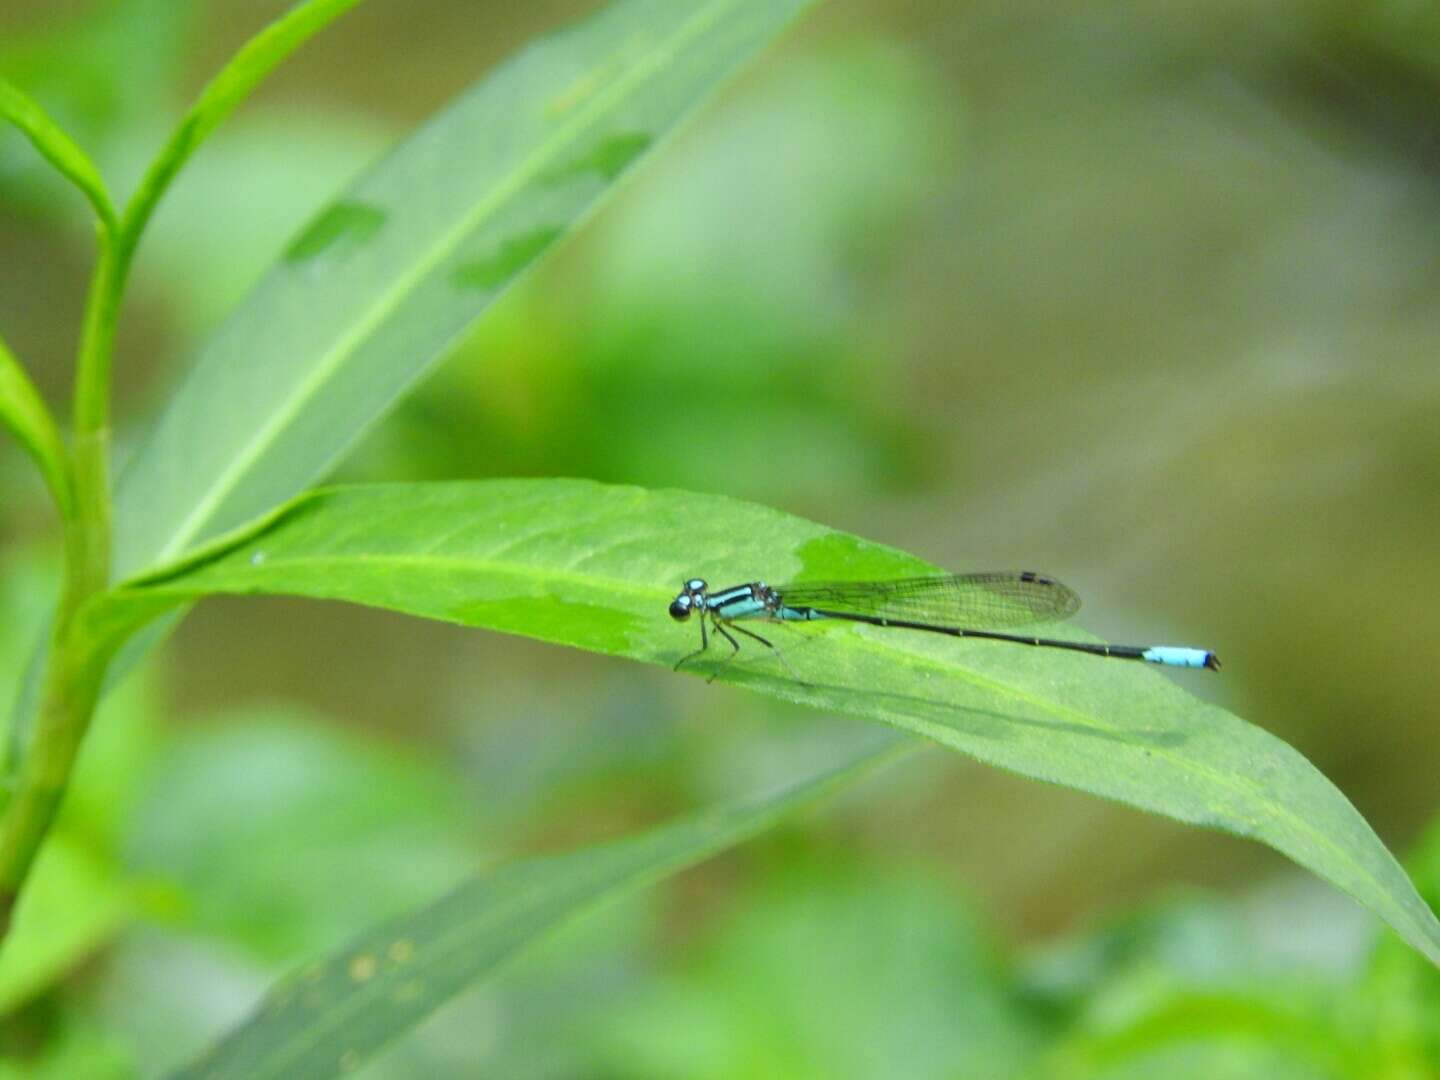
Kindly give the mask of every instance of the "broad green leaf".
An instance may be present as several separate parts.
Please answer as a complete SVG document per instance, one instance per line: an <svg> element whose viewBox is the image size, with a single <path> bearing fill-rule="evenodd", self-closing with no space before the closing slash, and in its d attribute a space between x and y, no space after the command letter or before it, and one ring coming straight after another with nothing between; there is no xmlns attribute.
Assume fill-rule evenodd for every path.
<svg viewBox="0 0 1440 1080"><path fill-rule="evenodd" d="M53 418L26 372L4 343L0 340L0 425L8 429L34 459L62 513L68 515L72 504L65 446Z"/></svg>
<svg viewBox="0 0 1440 1080"><path fill-rule="evenodd" d="M80 190L91 204L98 218L107 227L113 226L115 221L114 209L102 178L89 158L31 97L0 76L0 116L15 124L33 144L39 153Z"/></svg>
<svg viewBox="0 0 1440 1080"><path fill-rule="evenodd" d="M211 593L278 593L347 600L462 624L497 629L652 663L672 664L698 643L698 627L672 623L665 610L683 578L700 575L719 587L739 582L907 576L932 569L913 556L759 506L720 497L555 480L343 488L313 493L193 558L104 596L89 612L96 636L115 634L161 611ZM694 668L779 698L877 720L927 737L993 765L1267 843L1360 900L1432 961L1440 961L1440 925L1388 850L1346 798L1292 747L1221 708L1198 701L1174 681L1144 666L1081 655L852 625L797 628L773 627L802 683L753 642L741 662L721 665L720 649ZM1224 677L1187 672L1181 680Z"/></svg>
<svg viewBox="0 0 1440 1080"><path fill-rule="evenodd" d="M705 811L633 837L556 856L523 861L478 876L427 907L373 930L337 953L290 976L266 998L255 1015L205 1057L177 1073L175 1077L318 1078L352 1071L377 1049L537 939L601 903L656 882L752 836L864 770L914 745L887 737L863 748L835 767L769 795Z"/></svg>
<svg viewBox="0 0 1440 1080"><path fill-rule="evenodd" d="M757 53L808 0L620 0L597 15L524 51L460 97L320 214L203 351L189 377L120 480L115 563L121 576L167 560L293 496L331 466L346 449L544 251L580 222L632 163L663 137L735 67Z"/></svg>

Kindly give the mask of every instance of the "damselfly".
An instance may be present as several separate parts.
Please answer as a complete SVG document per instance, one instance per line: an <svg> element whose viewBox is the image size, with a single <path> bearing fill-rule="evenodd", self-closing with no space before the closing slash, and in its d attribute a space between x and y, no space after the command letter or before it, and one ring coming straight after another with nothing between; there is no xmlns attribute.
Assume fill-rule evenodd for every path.
<svg viewBox="0 0 1440 1080"><path fill-rule="evenodd" d="M700 614L701 647L678 661L675 669L709 649L708 625L732 646L731 660L741 649L731 631L750 637L780 654L769 640L737 623L748 618L795 623L831 619L881 626L1076 651L1104 657L1144 661L1169 666L1218 670L1221 664L1212 651L1165 645L1139 646L1113 645L1030 636L1004 631L1070 618L1080 607L1078 594L1052 577L1031 571L945 575L891 580L805 583L773 587L757 581L710 593L704 579L689 579L669 607L669 614L679 622Z"/></svg>

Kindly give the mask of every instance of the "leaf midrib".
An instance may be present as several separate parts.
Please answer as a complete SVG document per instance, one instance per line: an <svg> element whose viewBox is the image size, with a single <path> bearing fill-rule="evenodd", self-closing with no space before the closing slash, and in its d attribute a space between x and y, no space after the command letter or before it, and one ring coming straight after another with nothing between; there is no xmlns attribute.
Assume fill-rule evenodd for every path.
<svg viewBox="0 0 1440 1080"><path fill-rule="evenodd" d="M515 169L510 180L498 186L434 244L428 256L422 258L387 291L371 313L335 343L300 386L288 405L277 411L242 448L208 494L198 502L147 566L168 562L179 555L221 503L239 485L240 479L301 410L320 390L342 363L399 305L416 284L440 264L483 219L529 181L570 141L575 130L602 113L634 85L640 84L676 54L680 48L705 31L741 0L717 0L681 26L669 41L657 45L651 55L599 93Z"/></svg>

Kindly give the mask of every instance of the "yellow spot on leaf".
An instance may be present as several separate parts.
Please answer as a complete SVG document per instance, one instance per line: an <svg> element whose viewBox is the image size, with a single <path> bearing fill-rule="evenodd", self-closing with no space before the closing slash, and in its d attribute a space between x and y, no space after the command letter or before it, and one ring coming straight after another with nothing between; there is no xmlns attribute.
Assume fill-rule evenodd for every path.
<svg viewBox="0 0 1440 1080"><path fill-rule="evenodd" d="M389 946L387 954L395 964L404 964L414 956L415 948L414 943L408 939L398 939Z"/></svg>
<svg viewBox="0 0 1440 1080"><path fill-rule="evenodd" d="M375 974L377 966L375 957L368 953L363 953L351 958L348 969L350 977L356 982L364 982Z"/></svg>

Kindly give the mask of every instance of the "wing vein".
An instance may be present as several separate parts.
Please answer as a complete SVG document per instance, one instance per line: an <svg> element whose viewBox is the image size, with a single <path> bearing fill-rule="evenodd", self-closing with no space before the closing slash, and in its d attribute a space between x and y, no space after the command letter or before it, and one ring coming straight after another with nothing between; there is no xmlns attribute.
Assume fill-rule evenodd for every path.
<svg viewBox="0 0 1440 1080"><path fill-rule="evenodd" d="M786 605L797 608L812 608L948 626L982 629L999 629L1066 620L1078 610L1081 602L1075 592L1052 577L1032 571L1004 571L910 578L885 581L805 582L775 588Z"/></svg>

